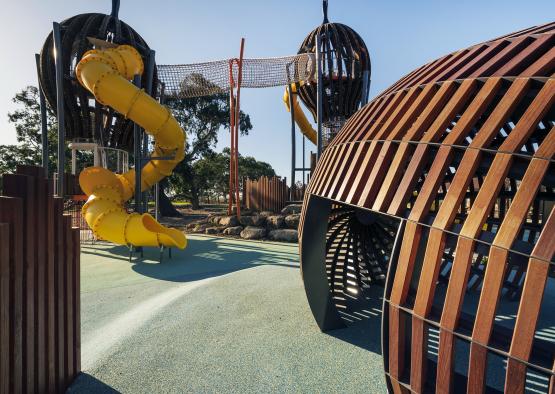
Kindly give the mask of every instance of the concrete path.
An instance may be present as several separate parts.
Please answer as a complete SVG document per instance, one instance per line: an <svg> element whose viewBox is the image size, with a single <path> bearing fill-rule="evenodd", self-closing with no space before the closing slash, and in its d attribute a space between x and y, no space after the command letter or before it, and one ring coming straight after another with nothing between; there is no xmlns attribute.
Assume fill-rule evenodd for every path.
<svg viewBox="0 0 555 394"><path fill-rule="evenodd" d="M141 262L129 263L126 248L103 244L82 247L82 360L84 373L75 381L69 392L76 393L182 393L337 392L386 393L380 349L380 314L353 327L324 334L319 331L309 310L298 268L297 245L239 241L205 236L190 236L189 247L183 251L175 251L172 259L159 264L157 251L149 249ZM377 295L373 308L382 308Z"/></svg>

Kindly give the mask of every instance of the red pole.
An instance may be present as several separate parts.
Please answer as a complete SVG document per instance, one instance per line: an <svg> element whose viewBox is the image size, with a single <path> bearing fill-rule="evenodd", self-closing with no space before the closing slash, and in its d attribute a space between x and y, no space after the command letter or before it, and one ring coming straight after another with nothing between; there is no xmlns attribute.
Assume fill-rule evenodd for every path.
<svg viewBox="0 0 555 394"><path fill-rule="evenodd" d="M230 146L230 152L229 175L229 188L228 211L228 215L232 214L233 200L234 192L233 185L235 177L234 174L234 150L235 142L234 144L235 135L234 131L235 125L235 108L234 91L233 68L233 60L229 60L229 70L230 92L230 139L231 137Z"/></svg>
<svg viewBox="0 0 555 394"><path fill-rule="evenodd" d="M243 61L244 47L245 39L242 37L240 47L240 56L238 62L238 73L237 90L235 111L236 111L234 120L235 120L235 162L235 184L237 215L240 219L241 211L241 202L239 196L239 185L238 162L238 148L239 132L240 110L240 92L242 81L242 65Z"/></svg>

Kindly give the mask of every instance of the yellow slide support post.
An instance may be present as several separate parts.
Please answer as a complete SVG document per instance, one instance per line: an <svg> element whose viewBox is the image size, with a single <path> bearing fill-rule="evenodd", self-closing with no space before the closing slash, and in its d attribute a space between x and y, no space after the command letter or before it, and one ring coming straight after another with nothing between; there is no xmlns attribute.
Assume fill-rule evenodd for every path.
<svg viewBox="0 0 555 394"><path fill-rule="evenodd" d="M293 106L295 117L295 122L299 127L301 131L312 143L317 144L317 133L311 125L303 111L298 101L296 91L296 84L292 84L293 96ZM288 111L291 112L290 103L290 94L288 88L286 88L283 96L283 100L285 104Z"/></svg>
<svg viewBox="0 0 555 394"><path fill-rule="evenodd" d="M105 50L93 50L86 52L76 67L76 76L80 83L95 96L97 101L112 108L135 122L155 139L155 147L151 159L142 170L142 191L146 190L165 177L170 175L175 167L184 157L185 134L169 110L130 82L133 77L143 73L144 66L141 56L135 48L127 45L123 45ZM80 172L79 181L82 189L89 197L82 209L83 216L97 237L118 244L140 246L161 246L185 248L187 241L185 235L179 230L165 227L160 224L149 214L127 213L123 204L133 196L135 170L119 175L101 167L89 167ZM157 157L174 157L169 160L156 160Z"/></svg>

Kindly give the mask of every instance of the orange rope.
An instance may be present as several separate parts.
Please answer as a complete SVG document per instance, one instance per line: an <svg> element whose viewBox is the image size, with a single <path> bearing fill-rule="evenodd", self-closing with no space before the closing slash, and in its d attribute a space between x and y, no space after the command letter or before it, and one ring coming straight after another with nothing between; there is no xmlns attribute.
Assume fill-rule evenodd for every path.
<svg viewBox="0 0 555 394"><path fill-rule="evenodd" d="M241 42L239 59L229 59L230 103L230 161L228 215L232 215L233 211L233 200L235 200L236 211L238 218L241 214L241 203L239 193L238 154L239 125L240 115L240 91L242 79L242 68L245 38L241 38ZM238 65L237 92L236 97L234 94L235 82L233 76L233 67L234 63Z"/></svg>
<svg viewBox="0 0 555 394"><path fill-rule="evenodd" d="M242 66L243 62L244 44L245 40L246 39L242 38L240 48L240 56L238 60L238 75L237 88L235 114L235 134L236 132L235 141L235 183L236 202L237 210L237 215L240 219L241 211L241 203L239 195L238 152L239 129L240 113L240 92L242 81Z"/></svg>

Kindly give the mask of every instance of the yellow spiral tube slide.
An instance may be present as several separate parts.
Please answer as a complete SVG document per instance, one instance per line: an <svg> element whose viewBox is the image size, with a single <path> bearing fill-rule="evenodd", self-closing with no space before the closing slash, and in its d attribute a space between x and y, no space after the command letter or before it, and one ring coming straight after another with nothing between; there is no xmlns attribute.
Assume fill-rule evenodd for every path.
<svg viewBox="0 0 555 394"><path fill-rule="evenodd" d="M295 118L295 122L299 127L301 131L312 143L317 144L317 134L316 132L308 120L298 101L296 94L293 94L293 103ZM283 96L283 100L289 113L291 111L290 104L290 95L289 90L290 89L286 88ZM292 85L293 93L296 93L296 83Z"/></svg>
<svg viewBox="0 0 555 394"><path fill-rule="evenodd" d="M105 50L92 50L85 53L76 67L76 76L80 83L95 96L97 101L112 108L135 122L155 139L155 147L151 159L142 170L142 191L146 190L165 177L170 175L175 167L184 157L185 134L169 110L130 82L135 75L142 74L144 68L142 58L135 48L127 45L123 45ZM89 197L82 209L83 216L97 237L117 244L139 246L163 246L185 248L187 241L185 235L180 231L162 226L150 214L127 213L123 204L133 196L135 170L119 175L101 167L89 167L80 172L79 181L82 189ZM156 160L157 157L173 157L169 160Z"/></svg>

